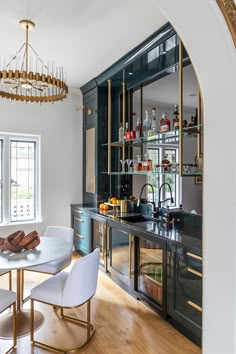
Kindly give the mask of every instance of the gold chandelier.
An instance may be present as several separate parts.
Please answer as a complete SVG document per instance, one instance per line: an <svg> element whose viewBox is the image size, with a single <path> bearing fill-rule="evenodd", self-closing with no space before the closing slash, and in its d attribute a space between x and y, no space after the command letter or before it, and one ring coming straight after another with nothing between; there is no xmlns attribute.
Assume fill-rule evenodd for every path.
<svg viewBox="0 0 236 354"><path fill-rule="evenodd" d="M53 62L46 65L38 55L31 45L28 40L28 31L34 29L35 25L32 21L26 20L22 20L18 23L26 30L26 41L15 55L10 56L8 63L3 62L2 70L0 70L0 96L13 100L31 102L52 102L62 100L68 95L68 87L65 82L65 75L62 67L58 67L54 68ZM29 55L31 51L33 55Z"/></svg>

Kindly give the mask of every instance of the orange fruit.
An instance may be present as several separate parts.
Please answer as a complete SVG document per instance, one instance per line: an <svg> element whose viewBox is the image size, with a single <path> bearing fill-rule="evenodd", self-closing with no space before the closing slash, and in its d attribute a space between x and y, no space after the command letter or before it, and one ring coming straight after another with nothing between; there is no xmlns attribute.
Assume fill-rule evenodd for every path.
<svg viewBox="0 0 236 354"><path fill-rule="evenodd" d="M103 210L108 210L109 208L110 207L106 204L103 205Z"/></svg>
<svg viewBox="0 0 236 354"><path fill-rule="evenodd" d="M99 208L102 209L103 209L104 204L100 204Z"/></svg>

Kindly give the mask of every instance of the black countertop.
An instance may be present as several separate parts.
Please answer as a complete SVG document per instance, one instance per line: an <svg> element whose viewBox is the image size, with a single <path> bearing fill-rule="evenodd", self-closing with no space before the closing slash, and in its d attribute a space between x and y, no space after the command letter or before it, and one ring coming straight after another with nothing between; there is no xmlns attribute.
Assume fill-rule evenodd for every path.
<svg viewBox="0 0 236 354"><path fill-rule="evenodd" d="M82 208L96 218L104 219L104 221L108 221L112 224L127 229L128 232L132 230L132 234L139 233L140 235L140 232L154 236L158 236L177 244L183 244L187 246L197 250L201 253L202 247L202 216L182 212L182 221L181 225L175 226L167 226L157 219L139 222L134 223L129 221L119 219L119 217L128 217L137 215L141 215L137 213L127 213L123 214L117 213L115 214L111 211L104 211L97 208L90 204L72 204L71 207L76 208Z"/></svg>

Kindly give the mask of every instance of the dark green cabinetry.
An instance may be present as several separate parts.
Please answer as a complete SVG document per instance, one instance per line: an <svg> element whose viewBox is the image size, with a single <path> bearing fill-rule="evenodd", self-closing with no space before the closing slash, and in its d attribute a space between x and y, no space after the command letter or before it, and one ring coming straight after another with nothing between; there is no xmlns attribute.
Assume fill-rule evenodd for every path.
<svg viewBox="0 0 236 354"><path fill-rule="evenodd" d="M72 226L74 229L74 247L76 251L80 251L84 254L88 254L90 252L91 234L91 224L89 214L87 213L82 209L73 209L72 212Z"/></svg>
<svg viewBox="0 0 236 354"><path fill-rule="evenodd" d="M202 267L201 252L198 250L188 247L190 246L173 244L169 243L169 248L167 253L168 263L167 267L168 271L167 275L168 287L168 291L167 312L172 323L197 344L201 346L202 315Z"/></svg>

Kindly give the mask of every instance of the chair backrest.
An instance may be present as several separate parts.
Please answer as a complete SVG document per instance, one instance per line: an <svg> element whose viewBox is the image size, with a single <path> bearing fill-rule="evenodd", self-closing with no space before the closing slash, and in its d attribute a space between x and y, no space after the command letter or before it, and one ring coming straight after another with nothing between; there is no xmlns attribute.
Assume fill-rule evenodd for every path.
<svg viewBox="0 0 236 354"><path fill-rule="evenodd" d="M97 288L97 282L99 265L100 251L97 247L93 252L77 260L73 266L69 274L63 290L62 301L64 306L78 306L82 304L92 297L95 293Z"/></svg>
<svg viewBox="0 0 236 354"><path fill-rule="evenodd" d="M73 245L74 231L73 229L69 227L53 226L48 226L45 232L44 236L49 237L61 238L63 240L70 245L72 251Z"/></svg>

